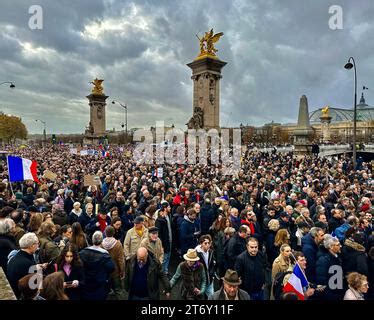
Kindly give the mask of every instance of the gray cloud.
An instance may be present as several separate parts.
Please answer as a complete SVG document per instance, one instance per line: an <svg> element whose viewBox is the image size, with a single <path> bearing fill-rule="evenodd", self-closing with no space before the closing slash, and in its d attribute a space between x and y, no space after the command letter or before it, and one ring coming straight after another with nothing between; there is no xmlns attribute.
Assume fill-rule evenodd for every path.
<svg viewBox="0 0 374 320"><path fill-rule="evenodd" d="M237 125L242 124L261 125L272 120L283 123L296 122L299 98L303 94L307 94L310 110L327 105L349 108L352 104L353 73L342 69L347 59L352 54L357 60L359 86L374 87L371 80L374 68L373 46L371 40L374 27L372 20L374 9L369 0L353 1L331 1L319 0L311 2L292 0L283 1L269 0L256 1L234 0L205 1L197 0L170 1L68 0L60 1L38 0L44 11L44 30L29 30L28 25L30 2L25 0L13 1L2 1L0 15L0 81L11 80L17 82L15 91L1 86L0 110L22 116L30 133L41 132L41 125L34 122L37 118L47 120L48 132L83 132L89 118L86 95L90 93L89 81L97 76L105 79L104 86L109 102L114 98L128 105L129 127L152 126L157 119L183 126L192 114L192 93L191 70L185 65L194 59L198 52L198 42L195 35L211 28L226 33L217 45L219 57L228 63L223 70L221 86L221 125ZM342 5L344 17L344 30L329 30L329 6ZM107 104L107 127L119 129L124 116L123 111L118 105ZM367 91L367 102L373 105L371 91Z"/></svg>

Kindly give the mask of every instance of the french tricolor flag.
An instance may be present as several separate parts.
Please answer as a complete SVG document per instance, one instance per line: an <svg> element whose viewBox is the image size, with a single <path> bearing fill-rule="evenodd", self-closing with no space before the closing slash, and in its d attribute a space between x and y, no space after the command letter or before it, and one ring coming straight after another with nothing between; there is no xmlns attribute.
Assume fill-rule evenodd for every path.
<svg viewBox="0 0 374 320"><path fill-rule="evenodd" d="M19 157L9 156L7 158L8 165L9 179L10 182L14 182L28 180L32 180L38 183L40 183L37 176L37 162L27 159Z"/></svg>
<svg viewBox="0 0 374 320"><path fill-rule="evenodd" d="M290 277L283 289L283 292L292 292L296 293L300 301L305 299L304 295L304 291L303 288L308 286L309 285L307 280L303 272L298 264L296 264Z"/></svg>

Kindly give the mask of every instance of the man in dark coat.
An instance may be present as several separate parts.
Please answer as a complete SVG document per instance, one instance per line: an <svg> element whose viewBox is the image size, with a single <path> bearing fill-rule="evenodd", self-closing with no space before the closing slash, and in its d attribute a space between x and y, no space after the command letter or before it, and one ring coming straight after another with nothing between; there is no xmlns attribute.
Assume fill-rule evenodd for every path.
<svg viewBox="0 0 374 320"><path fill-rule="evenodd" d="M185 254L189 248L195 248L197 245L197 232L195 222L194 224L196 217L196 213L194 209L189 209L182 222L180 226L180 236L181 254Z"/></svg>
<svg viewBox="0 0 374 320"><path fill-rule="evenodd" d="M162 206L158 213L158 216L156 220L155 225L159 230L158 234L161 240L164 251L164 260L162 264L164 273L168 274L169 263L170 259L172 242L172 236L171 219L170 214L172 209L167 201L161 203Z"/></svg>
<svg viewBox="0 0 374 320"><path fill-rule="evenodd" d="M115 200L110 203L107 208L109 210L114 207L117 207L119 215L120 216L122 216L125 212L126 207L125 206L125 200L121 191L120 191L116 193L116 197Z"/></svg>
<svg viewBox="0 0 374 320"><path fill-rule="evenodd" d="M18 281L27 274L35 272L38 268L39 270L47 268L47 263L43 264L36 264L34 257L35 252L39 249L39 240L34 233L27 233L20 239L19 244L21 250L16 253L13 257L11 257L8 263L7 277L10 284L18 299L20 294L18 287Z"/></svg>
<svg viewBox="0 0 374 320"><path fill-rule="evenodd" d="M310 230L310 232L301 239L302 250L307 260L306 271L306 275L309 281L315 284L316 278L316 265L318 249L319 245L322 243L323 239L324 233L322 229L317 227L315 227Z"/></svg>
<svg viewBox="0 0 374 320"><path fill-rule="evenodd" d="M246 251L246 240L250 235L250 229L248 226L244 225L240 227L238 232L230 239L225 247L224 256L225 254L225 268L228 269L234 269L235 261L238 255L239 255L243 252Z"/></svg>
<svg viewBox="0 0 374 320"><path fill-rule="evenodd" d="M250 300L250 297L247 292L239 288L241 281L236 271L228 269L225 275L222 279L223 280L223 284L222 288L214 293L209 299L210 300Z"/></svg>
<svg viewBox="0 0 374 320"><path fill-rule="evenodd" d="M235 265L235 269L242 280L241 288L247 292L250 296L251 300L264 300L265 274L265 270L267 265L265 255L261 252L259 252L259 244L257 239L252 237L253 238L249 238L247 245L247 250L240 254L236 259Z"/></svg>
<svg viewBox="0 0 374 320"><path fill-rule="evenodd" d="M161 264L154 259L148 254L148 249L141 247L137 250L137 254L131 258L126 264L125 285L125 289L129 295L129 300L160 300L160 293L159 282L161 281L164 287L167 297L170 297L170 290L171 292L169 281L165 274L163 273Z"/></svg>
<svg viewBox="0 0 374 320"><path fill-rule="evenodd" d="M64 201L64 210L69 216L69 214L73 209L74 205L73 192L72 190L68 190L66 195L66 199Z"/></svg>
<svg viewBox="0 0 374 320"><path fill-rule="evenodd" d="M337 228L344 224L344 214L342 210L338 209L332 209L331 211L332 217L328 222L329 230L330 232L334 232Z"/></svg>
<svg viewBox="0 0 374 320"><path fill-rule="evenodd" d="M344 275L347 275L352 272L357 272L365 276L369 276L368 260L365 249L364 245L365 241L365 235L362 233L356 233L349 238L345 240L342 250L342 263Z"/></svg>
<svg viewBox="0 0 374 320"><path fill-rule="evenodd" d="M17 248L14 237L10 234L10 230L11 226L15 224L11 219L8 218L0 220L0 267L2 267L5 274L7 273L7 267L8 257L9 253L13 250L17 250Z"/></svg>
<svg viewBox="0 0 374 320"><path fill-rule="evenodd" d="M317 285L321 285L326 286L322 294L322 300L342 300L344 296L343 283L343 278L342 265L341 260L338 254L340 253L341 249L340 243L338 239L330 236L324 239L324 247L326 248L327 252L321 255L318 259L316 263L316 281ZM334 287L331 287L331 280L334 284ZM330 278L333 277L338 278L335 280Z"/></svg>
<svg viewBox="0 0 374 320"><path fill-rule="evenodd" d="M82 300L106 300L109 286L108 285L111 273L115 270L115 266L108 252L100 246L103 240L103 236L100 231L96 231L92 237L93 246L83 249L79 254L83 264L85 282L83 287L81 288L82 292Z"/></svg>
<svg viewBox="0 0 374 320"><path fill-rule="evenodd" d="M89 203L85 206L85 210L80 215L78 219L78 221L81 225L83 231L84 231L86 226L91 220L91 219L95 217L95 215L93 212L93 204Z"/></svg>
<svg viewBox="0 0 374 320"><path fill-rule="evenodd" d="M205 199L205 202L201 209L200 214L201 235L204 235L209 233L209 228L210 228L217 217L214 213L212 206L209 199Z"/></svg>

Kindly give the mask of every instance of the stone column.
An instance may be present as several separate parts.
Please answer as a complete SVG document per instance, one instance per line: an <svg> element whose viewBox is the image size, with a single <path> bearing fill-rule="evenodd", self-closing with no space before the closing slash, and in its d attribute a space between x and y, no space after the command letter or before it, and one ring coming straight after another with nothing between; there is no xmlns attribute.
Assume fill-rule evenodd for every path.
<svg viewBox="0 0 374 320"><path fill-rule="evenodd" d="M203 112L203 127L207 130L212 128L219 129L220 125L220 89L221 69L227 64L217 58L205 57L186 64L192 69L193 91L193 103L192 108L194 113L195 107L199 107Z"/></svg>
<svg viewBox="0 0 374 320"><path fill-rule="evenodd" d="M328 143L331 141L331 137L330 126L332 117L324 115L320 117L321 123L321 127L322 139L323 143Z"/></svg>
<svg viewBox="0 0 374 320"><path fill-rule="evenodd" d="M308 103L307 98L304 94L300 99L299 109L298 122L296 129L294 131L294 147L295 145L294 153L299 156L302 155L311 154L312 150L311 137L313 133L313 129L310 124L309 118Z"/></svg>

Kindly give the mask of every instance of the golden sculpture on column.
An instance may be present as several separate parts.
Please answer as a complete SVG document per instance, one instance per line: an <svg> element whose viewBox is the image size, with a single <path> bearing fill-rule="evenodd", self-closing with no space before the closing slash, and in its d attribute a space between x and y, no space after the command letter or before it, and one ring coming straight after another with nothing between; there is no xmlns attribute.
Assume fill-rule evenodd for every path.
<svg viewBox="0 0 374 320"><path fill-rule="evenodd" d="M92 94L97 95L104 95L103 90L102 82L104 81L103 79L99 79L95 78L92 82L89 82L95 86L92 89Z"/></svg>
<svg viewBox="0 0 374 320"><path fill-rule="evenodd" d="M223 32L221 32L214 34L213 29L213 27L209 32L205 32L205 35L201 38L199 38L197 34L196 36L200 42L200 52L198 56L195 60L200 59L206 57L217 58L216 53L218 50L214 47L214 43L218 42L218 41L222 35L223 37Z"/></svg>

